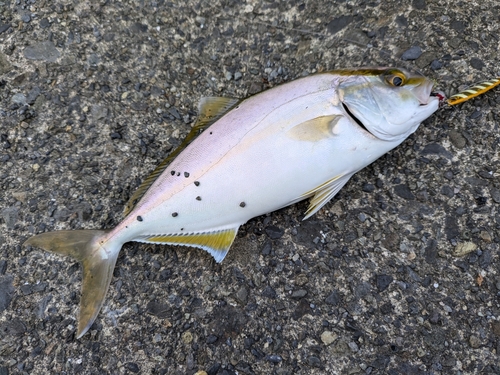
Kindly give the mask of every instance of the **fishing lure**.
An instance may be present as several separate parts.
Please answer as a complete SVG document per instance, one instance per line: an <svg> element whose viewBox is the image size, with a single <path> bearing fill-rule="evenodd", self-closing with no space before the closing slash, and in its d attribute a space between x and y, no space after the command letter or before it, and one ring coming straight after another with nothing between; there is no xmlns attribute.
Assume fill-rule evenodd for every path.
<svg viewBox="0 0 500 375"><path fill-rule="evenodd" d="M451 106L459 104L469 100L482 94L492 89L500 84L500 77L498 77L493 79L477 84L465 90L451 96L446 100L447 104Z"/></svg>

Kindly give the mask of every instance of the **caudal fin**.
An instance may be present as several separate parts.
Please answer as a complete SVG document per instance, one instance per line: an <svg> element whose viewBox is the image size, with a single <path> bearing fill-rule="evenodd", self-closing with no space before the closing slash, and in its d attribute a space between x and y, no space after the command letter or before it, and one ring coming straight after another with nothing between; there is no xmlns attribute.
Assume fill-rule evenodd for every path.
<svg viewBox="0 0 500 375"><path fill-rule="evenodd" d="M82 287L78 325L77 338L79 338L86 333L94 321L102 305L112 277L114 267L122 244L112 244L102 241L108 231L90 230L78 230L76 231L59 231L40 234L30 238L23 244L42 248L45 250L59 254L70 256L79 261L83 265Z"/></svg>

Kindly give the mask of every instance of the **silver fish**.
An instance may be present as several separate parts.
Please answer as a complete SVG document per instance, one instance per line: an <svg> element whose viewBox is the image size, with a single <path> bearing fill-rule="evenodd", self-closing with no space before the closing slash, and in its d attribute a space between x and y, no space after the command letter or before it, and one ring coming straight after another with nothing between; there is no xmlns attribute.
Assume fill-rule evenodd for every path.
<svg viewBox="0 0 500 375"><path fill-rule="evenodd" d="M185 143L187 147L174 158L170 157L155 170L134 195L126 208L127 215L117 227L107 230L60 231L40 234L27 240L25 244L75 258L83 264L83 281L77 337L81 337L90 328L103 303L120 249L125 242L133 241L198 247L207 251L219 262L223 260L233 242L240 225L252 218L284 207L307 198L311 198L304 220L314 214L330 200L355 173L398 145L417 129L419 124L438 109L440 99L432 94L433 83L425 77L394 68L369 68L352 70L338 70L305 77L276 87L241 101L227 98L205 98L201 100L199 121ZM193 134L202 130L201 134L192 142Z"/></svg>

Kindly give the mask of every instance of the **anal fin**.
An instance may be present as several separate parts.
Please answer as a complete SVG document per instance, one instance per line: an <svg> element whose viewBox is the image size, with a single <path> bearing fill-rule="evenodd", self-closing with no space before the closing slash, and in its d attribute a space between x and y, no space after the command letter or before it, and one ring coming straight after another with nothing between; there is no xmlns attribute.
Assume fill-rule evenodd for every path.
<svg viewBox="0 0 500 375"><path fill-rule="evenodd" d="M137 241L150 243L165 244L184 246L190 246L203 249L210 253L219 264L226 256L236 236L239 227L233 228L209 232L178 234L154 235L137 239Z"/></svg>
<svg viewBox="0 0 500 375"><path fill-rule="evenodd" d="M352 175L353 174L347 174L345 175L336 176L302 195L305 196L310 196L314 194L313 198L311 200L305 216L303 220L305 220L313 215L320 209L337 194L340 189L346 184Z"/></svg>

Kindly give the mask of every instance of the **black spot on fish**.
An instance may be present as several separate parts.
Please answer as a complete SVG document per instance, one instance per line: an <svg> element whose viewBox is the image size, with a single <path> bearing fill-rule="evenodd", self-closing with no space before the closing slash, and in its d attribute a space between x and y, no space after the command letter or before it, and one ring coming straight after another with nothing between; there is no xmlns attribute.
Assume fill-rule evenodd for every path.
<svg viewBox="0 0 500 375"><path fill-rule="evenodd" d="M142 220L144 219L140 216L137 216L137 220L140 222L144 221Z"/></svg>
<svg viewBox="0 0 500 375"><path fill-rule="evenodd" d="M197 187L198 185L199 187L200 183L199 181L195 181L194 183Z"/></svg>
<svg viewBox="0 0 500 375"><path fill-rule="evenodd" d="M196 200L201 201L201 196L197 196L196 199Z"/></svg>
<svg viewBox="0 0 500 375"><path fill-rule="evenodd" d="M240 204L240 208L241 206L242 208L246 206L246 203L245 202L241 202Z"/></svg>
<svg viewBox="0 0 500 375"><path fill-rule="evenodd" d="M179 229L182 231L185 229L183 228Z"/></svg>
<svg viewBox="0 0 500 375"><path fill-rule="evenodd" d="M175 175L175 171L173 169L171 172L172 177L173 176Z"/></svg>
<svg viewBox="0 0 500 375"><path fill-rule="evenodd" d="M179 213L176 212L172 213L173 218L174 217L177 217L179 215L177 214Z"/></svg>
<svg viewBox="0 0 500 375"><path fill-rule="evenodd" d="M184 176L187 178L188 178L190 174L188 172L184 172Z"/></svg>
<svg viewBox="0 0 500 375"><path fill-rule="evenodd" d="M209 134L212 135L212 134L211 130Z"/></svg>
<svg viewBox="0 0 500 375"><path fill-rule="evenodd" d="M180 176L180 172L177 172L177 176Z"/></svg>

